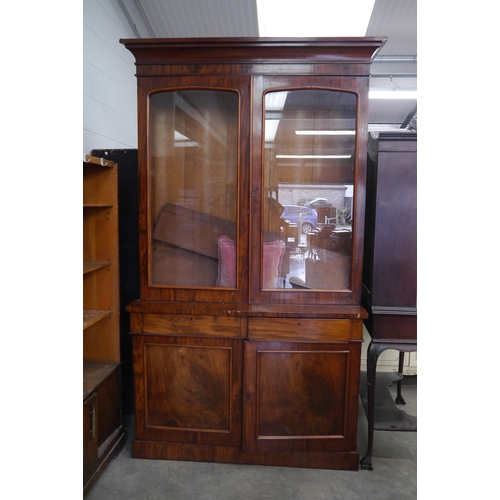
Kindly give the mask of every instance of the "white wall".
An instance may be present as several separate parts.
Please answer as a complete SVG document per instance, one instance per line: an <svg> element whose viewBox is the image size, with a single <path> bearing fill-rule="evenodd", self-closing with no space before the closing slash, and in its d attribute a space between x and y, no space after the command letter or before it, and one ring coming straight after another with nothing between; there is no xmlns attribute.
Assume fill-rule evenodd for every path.
<svg viewBox="0 0 500 500"><path fill-rule="evenodd" d="M83 0L83 154L89 154L92 149L137 148L137 128L135 58L119 41L120 38L137 38L137 33L129 23L120 5L124 5L124 0Z"/></svg>

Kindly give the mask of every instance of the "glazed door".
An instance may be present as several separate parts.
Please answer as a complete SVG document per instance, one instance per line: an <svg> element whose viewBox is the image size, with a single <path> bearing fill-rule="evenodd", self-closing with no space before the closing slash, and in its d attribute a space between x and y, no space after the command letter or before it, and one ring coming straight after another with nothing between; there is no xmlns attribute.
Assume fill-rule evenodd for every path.
<svg viewBox="0 0 500 500"><path fill-rule="evenodd" d="M263 452L328 451L347 451L356 449L356 442L358 389L356 372L359 368L359 343L340 342L336 343L262 342L248 340L245 344L245 450Z"/></svg>
<svg viewBox="0 0 500 500"><path fill-rule="evenodd" d="M148 221L147 231L142 225L141 235L142 249L147 254L147 272L143 273L143 295L155 300L224 301L243 301L246 296L246 274L243 270L247 257L246 236L248 215L244 207L248 189L248 98L249 78L180 77L168 79L168 87L158 88L160 81L155 82L155 89L139 89L146 102L147 113L141 119L147 121L146 148L146 172L140 176L146 182L141 188L141 207Z"/></svg>
<svg viewBox="0 0 500 500"><path fill-rule="evenodd" d="M252 282L251 293L255 303L355 303L359 299L360 279L358 265L362 247L362 232L357 220L363 198L358 199L359 169L360 117L359 82L355 79L336 79L320 77L264 77L255 79L253 128L262 130L260 141L253 143L252 198L252 267L260 272L251 274L260 278Z"/></svg>

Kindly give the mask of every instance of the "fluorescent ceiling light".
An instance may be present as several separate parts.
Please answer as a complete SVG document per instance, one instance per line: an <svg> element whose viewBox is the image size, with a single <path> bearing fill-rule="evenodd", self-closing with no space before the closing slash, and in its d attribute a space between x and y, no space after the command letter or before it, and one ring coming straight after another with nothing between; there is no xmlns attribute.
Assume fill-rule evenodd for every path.
<svg viewBox="0 0 500 500"><path fill-rule="evenodd" d="M394 90L390 89L388 90L369 90L369 99L398 99L417 100L417 90Z"/></svg>
<svg viewBox="0 0 500 500"><path fill-rule="evenodd" d="M259 29L259 36L264 37L324 37L365 36L373 9L375 0L358 0L354 1L338 0L309 0L305 2L301 0L257 0L257 9Z"/></svg>
<svg viewBox="0 0 500 500"><path fill-rule="evenodd" d="M174 140L177 141L185 141L189 140L189 138L183 134L182 134L176 130L174 130Z"/></svg>
<svg viewBox="0 0 500 500"><path fill-rule="evenodd" d="M286 91L281 91L279 92L270 92L266 94L265 99L265 103L266 111L279 111L283 110L286 100L288 92Z"/></svg>
<svg viewBox="0 0 500 500"><path fill-rule="evenodd" d="M295 155L279 154L275 156L277 157L275 158L289 159L344 159L351 158L351 155Z"/></svg>
<svg viewBox="0 0 500 500"><path fill-rule="evenodd" d="M355 131L353 130L297 130L295 131L296 135L333 135L355 135Z"/></svg>
<svg viewBox="0 0 500 500"><path fill-rule="evenodd" d="M281 120L267 120L266 118L265 123L265 142L273 142L275 138L276 134L280 121Z"/></svg>
<svg viewBox="0 0 500 500"><path fill-rule="evenodd" d="M174 147L197 147L198 143L189 139L188 137L181 133L176 130L174 130Z"/></svg>

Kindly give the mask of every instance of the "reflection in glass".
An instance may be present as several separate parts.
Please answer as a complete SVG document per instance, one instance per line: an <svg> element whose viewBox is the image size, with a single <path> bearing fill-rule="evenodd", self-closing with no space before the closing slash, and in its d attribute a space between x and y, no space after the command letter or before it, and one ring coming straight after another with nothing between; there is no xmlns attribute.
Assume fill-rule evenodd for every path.
<svg viewBox="0 0 500 500"><path fill-rule="evenodd" d="M149 104L149 181L152 261L150 283L157 285L192 287L236 287L236 249L238 134L238 96L237 92L199 89L166 91L152 94ZM219 264L219 252L222 248L224 254L228 254L222 274Z"/></svg>
<svg viewBox="0 0 500 500"><path fill-rule="evenodd" d="M264 245L279 241L283 242L285 247L279 271L279 278L274 286L262 282L262 288L282 288L330 290L350 290L351 255L352 243L353 181L354 177L357 97L353 93L314 89L286 91L270 92L265 94L264 156L263 160L264 192L263 231ZM264 251L262 255L264 273L270 264Z"/></svg>

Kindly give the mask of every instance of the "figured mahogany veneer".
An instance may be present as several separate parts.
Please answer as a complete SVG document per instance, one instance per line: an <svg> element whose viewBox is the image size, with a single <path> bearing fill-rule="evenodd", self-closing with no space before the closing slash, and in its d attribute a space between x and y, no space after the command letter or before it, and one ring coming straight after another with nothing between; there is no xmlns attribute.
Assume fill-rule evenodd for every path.
<svg viewBox="0 0 500 500"><path fill-rule="evenodd" d="M185 442L205 444L215 444L239 446L241 442L241 406L243 345L242 341L221 338L141 335L133 335L134 353L142 353L142 357L134 356L135 382L136 395L140 395L139 402L139 410L136 414L136 439L167 442Z"/></svg>
<svg viewBox="0 0 500 500"><path fill-rule="evenodd" d="M354 371L354 378L359 369L356 359L361 344L330 343L247 342L245 348L245 370L246 423L245 444L248 451L301 451L305 452L322 451L345 451L355 449L357 419L352 415L353 401L357 399L356 384L349 384L350 371Z"/></svg>
<svg viewBox="0 0 500 500"><path fill-rule="evenodd" d="M297 319L281 319L278 321L271 321L266 318L250 318L248 325L248 337L252 340L283 341L303 340L322 341L345 341L357 339L356 333L355 323L349 320L328 320L301 318Z"/></svg>
<svg viewBox="0 0 500 500"><path fill-rule="evenodd" d="M138 132L140 299L127 306L133 343L136 424L133 457L356 470L360 467L356 441L362 325L368 314L361 306L366 170L369 74L372 57L385 42L385 37L288 39L242 38L120 40L136 57L138 88ZM264 244L287 238L289 224L274 220L270 207L280 183L352 186L352 225L345 241L328 241L321 261L302 262L310 281L304 287L264 286ZM356 133L340 146L350 152L330 164L307 160L299 164L272 161L262 133L266 126L266 94L295 93L299 98L290 100L291 110L272 110L285 129L294 119L334 121L341 129L356 128ZM221 260L217 240L223 235L236 242L234 278L230 285L217 286ZM284 281L292 269L291 248L287 247L279 278ZM292 150L298 142L294 133L282 135L282 148ZM176 135L189 138L189 143L174 144ZM319 97L327 95L330 103L324 106ZM332 151L320 151L329 158Z"/></svg>
<svg viewBox="0 0 500 500"><path fill-rule="evenodd" d="M198 314L186 315L181 314L169 315L154 313L147 313L142 316L142 327L145 332L151 333L175 335L205 335L221 337L244 337L246 329L246 321L240 317L205 315Z"/></svg>
<svg viewBox="0 0 500 500"><path fill-rule="evenodd" d="M156 312L133 313L135 332L133 336L136 407L136 438L133 444L133 455L139 458L159 458L246 463L357 470L359 458L356 447L359 376L363 313L359 319L333 319L254 317L243 311L218 316L159 313L159 309L168 307L168 303L144 304ZM189 305L177 305L181 310Z"/></svg>

